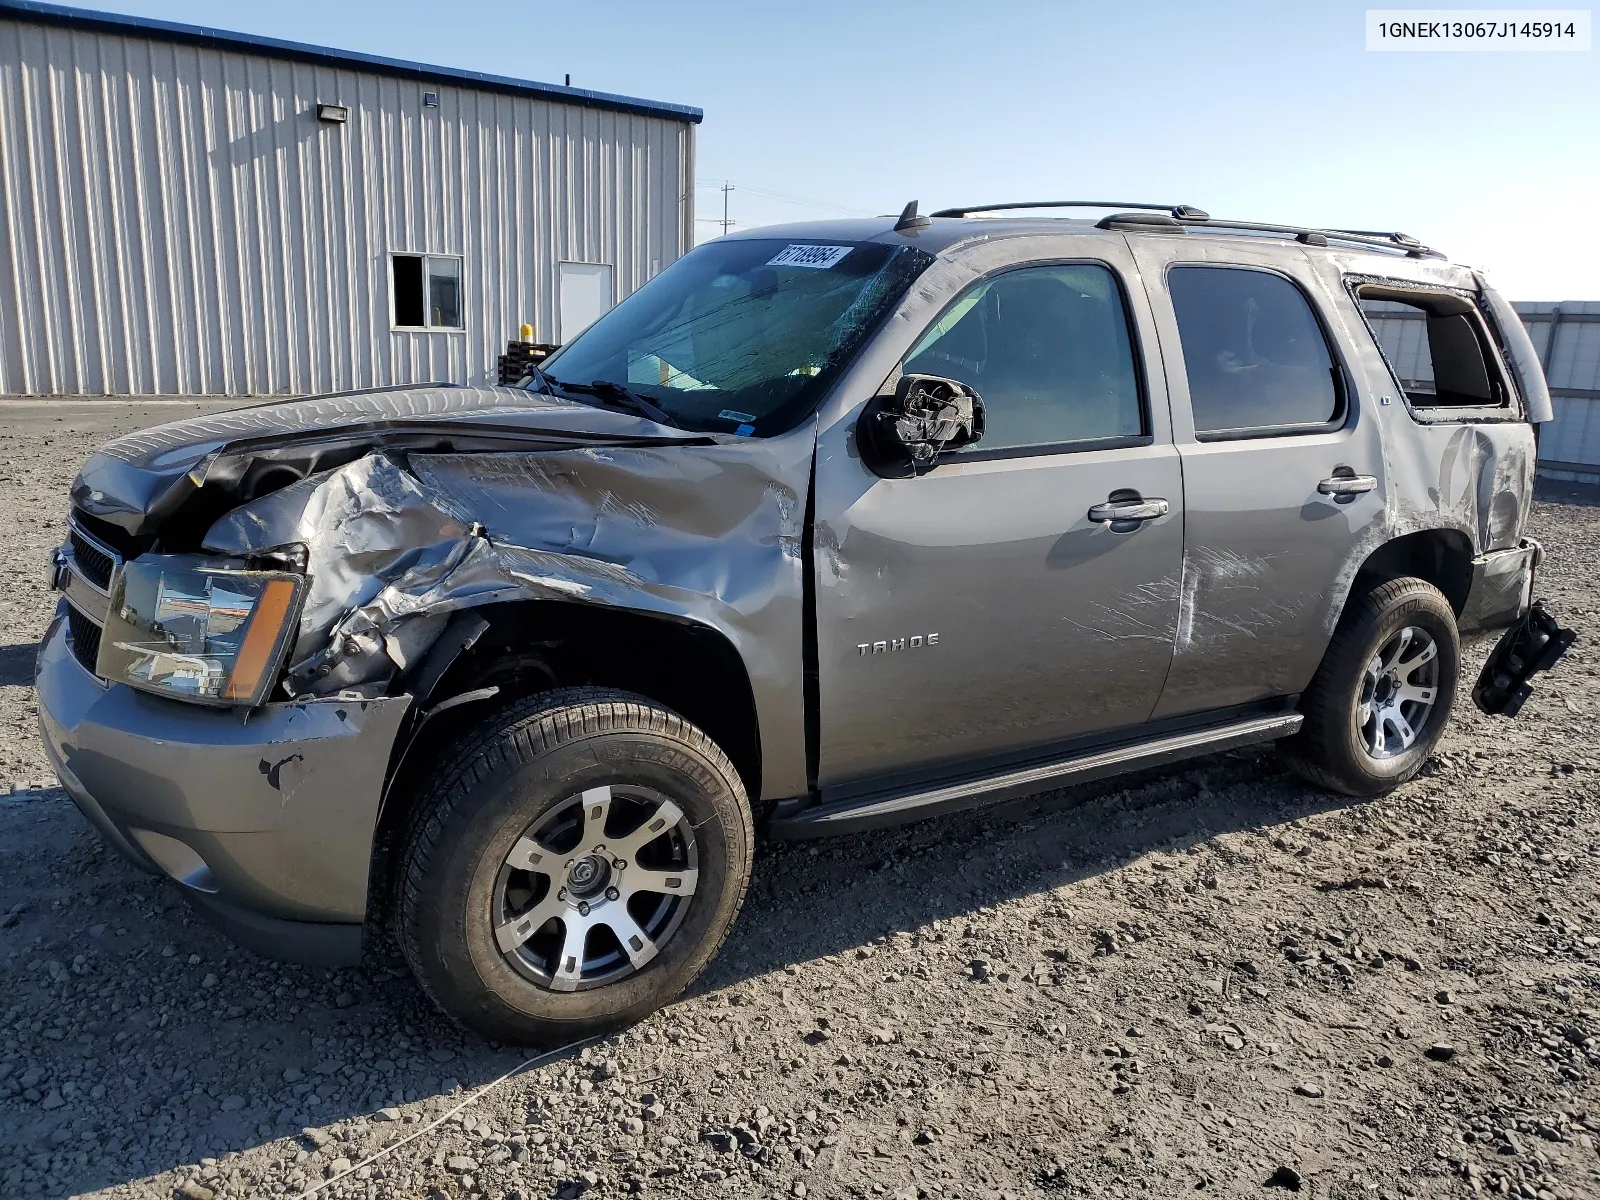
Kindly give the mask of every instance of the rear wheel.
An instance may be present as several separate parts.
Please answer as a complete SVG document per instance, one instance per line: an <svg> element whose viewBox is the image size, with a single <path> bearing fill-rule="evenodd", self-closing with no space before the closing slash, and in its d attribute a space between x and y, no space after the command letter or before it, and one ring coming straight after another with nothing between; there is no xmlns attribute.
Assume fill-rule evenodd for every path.
<svg viewBox="0 0 1600 1200"><path fill-rule="evenodd" d="M1291 766L1314 784L1347 794L1366 797L1382 795L1416 774L1436 744L1452 711L1459 675L1459 639L1452 608L1434 586L1417 578L1401 578L1381 584L1351 604L1342 618L1317 673L1300 700L1305 722L1301 732L1281 745Z"/></svg>
<svg viewBox="0 0 1600 1200"><path fill-rule="evenodd" d="M397 909L400 946L424 989L448 1014L487 1036L507 1042L544 1042L578 1037L635 1021L679 995L720 947L743 900L752 856L752 827L739 776L707 735L669 710L627 693L582 689L547 694L517 705L449 754L426 788L405 839Z"/></svg>

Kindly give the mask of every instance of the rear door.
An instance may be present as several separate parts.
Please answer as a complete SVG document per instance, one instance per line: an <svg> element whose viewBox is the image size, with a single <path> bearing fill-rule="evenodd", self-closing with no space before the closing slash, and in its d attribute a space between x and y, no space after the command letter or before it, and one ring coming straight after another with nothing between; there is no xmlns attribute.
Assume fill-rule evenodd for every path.
<svg viewBox="0 0 1600 1200"><path fill-rule="evenodd" d="M1174 436L1183 467L1186 507L1180 611L1172 667L1154 715L1165 717L1239 705L1303 691L1320 662L1350 583L1383 526L1386 488L1379 424L1338 343L1327 297L1300 248L1257 248L1205 237L1132 238L1150 294L1173 398Z"/></svg>
<svg viewBox="0 0 1600 1200"><path fill-rule="evenodd" d="M1001 263L952 292L906 333L914 341L900 359L904 370L959 378L976 388L986 403L987 431L979 444L948 456L921 478L885 479L872 474L853 449L854 412L819 433L815 501L820 785L837 796L886 784L898 772L964 771L1097 732L1138 725L1149 717L1167 672L1178 608L1183 496L1179 463L1170 432L1147 309L1121 238L1070 239L1083 258L1049 262L1019 260ZM1110 518L1146 501L1156 516L1118 521Z"/></svg>

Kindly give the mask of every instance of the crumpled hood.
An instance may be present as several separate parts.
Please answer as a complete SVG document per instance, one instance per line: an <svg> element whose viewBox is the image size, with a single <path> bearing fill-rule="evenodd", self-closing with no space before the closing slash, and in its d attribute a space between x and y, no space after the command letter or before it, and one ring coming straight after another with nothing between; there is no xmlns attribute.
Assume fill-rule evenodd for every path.
<svg viewBox="0 0 1600 1200"><path fill-rule="evenodd" d="M328 440L372 438L376 446L388 435L397 440L428 433L505 445L635 444L641 441L706 441L703 435L672 429L633 414L515 388L428 386L349 393L253 406L171 422L124 436L91 454L71 489L73 505L136 536L150 532L193 491L215 476L219 464L240 453L258 453Z"/></svg>

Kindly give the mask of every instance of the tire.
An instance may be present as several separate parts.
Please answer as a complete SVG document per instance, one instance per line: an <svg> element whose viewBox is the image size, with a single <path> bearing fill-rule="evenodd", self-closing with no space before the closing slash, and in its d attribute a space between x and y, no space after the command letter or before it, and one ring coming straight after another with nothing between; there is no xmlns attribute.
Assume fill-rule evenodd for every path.
<svg viewBox="0 0 1600 1200"><path fill-rule="evenodd" d="M517 703L449 751L422 789L401 844L394 923L401 950L425 993L453 1019L491 1039L510 1044L548 1044L578 1039L630 1024L678 997L704 968L726 938L746 893L753 854L752 822L742 783L728 758L703 732L663 706L624 692L584 688L546 693Z"/></svg>
<svg viewBox="0 0 1600 1200"><path fill-rule="evenodd" d="M1299 702L1306 721L1299 733L1279 744L1290 766L1307 781L1332 791L1363 798L1382 796L1415 775L1432 752L1453 710L1460 669L1460 644L1453 610L1438 589L1425 581L1408 577L1386 581L1353 602L1343 615L1318 670Z"/></svg>

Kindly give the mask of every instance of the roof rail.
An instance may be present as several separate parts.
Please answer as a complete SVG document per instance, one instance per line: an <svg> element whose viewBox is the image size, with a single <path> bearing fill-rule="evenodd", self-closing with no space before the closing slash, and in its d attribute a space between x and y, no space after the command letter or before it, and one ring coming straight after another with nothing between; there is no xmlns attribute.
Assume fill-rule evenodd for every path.
<svg viewBox="0 0 1600 1200"><path fill-rule="evenodd" d="M1096 208L1135 209L1165 212L1176 218L1207 220L1209 215L1197 207L1181 204L1177 205L1136 202L1107 202L1072 200L1055 201L1006 203L956 207L940 210L930 214L935 217L951 217L958 218L977 213L1042 208L1062 208L1073 207Z"/></svg>
<svg viewBox="0 0 1600 1200"><path fill-rule="evenodd" d="M1179 223L1186 228L1259 232L1291 237L1303 244L1324 246L1336 242L1360 246L1365 248L1401 251L1411 258L1446 258L1444 254L1407 235L1396 233L1290 226L1259 222L1222 219L1190 220L1179 218Z"/></svg>
<svg viewBox="0 0 1600 1200"><path fill-rule="evenodd" d="M1401 232L1339 229L1327 232L1364 237L1385 239L1401 246L1410 247L1419 247L1423 244L1417 239Z"/></svg>
<svg viewBox="0 0 1600 1200"><path fill-rule="evenodd" d="M934 217L964 217L972 214L1041 208L1105 208L1137 211L1111 213L1096 223L1099 228L1154 228L1235 231L1281 235L1308 245L1325 246L1332 242L1403 252L1411 258L1445 258L1442 253L1424 245L1415 238L1400 232L1316 228L1213 218L1203 210L1189 205L1173 205L1136 202L1058 201L1006 203L946 208L932 213Z"/></svg>

